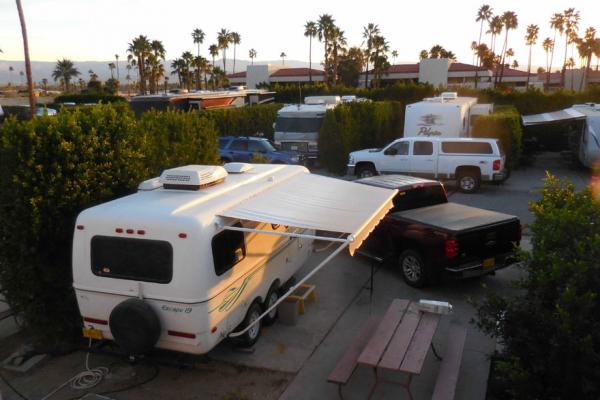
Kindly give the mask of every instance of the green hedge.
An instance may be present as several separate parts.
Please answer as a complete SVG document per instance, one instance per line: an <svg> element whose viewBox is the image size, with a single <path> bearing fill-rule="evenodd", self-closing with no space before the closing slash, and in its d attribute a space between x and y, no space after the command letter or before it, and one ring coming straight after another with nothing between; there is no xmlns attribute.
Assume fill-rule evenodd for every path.
<svg viewBox="0 0 600 400"><path fill-rule="evenodd" d="M112 103L125 102L127 101L124 97L116 95L101 93L82 93L80 94L69 94L57 96L54 100L54 104L58 106L62 103L68 102L72 102L77 104L96 103Z"/></svg>
<svg viewBox="0 0 600 400"><path fill-rule="evenodd" d="M190 163L218 163L217 134L214 123L195 114L172 111L161 113L149 112L138 121L129 110L118 110L110 105L99 105L94 107L78 108L54 116L24 121L8 118L0 129L0 236L0 285L11 308L22 315L27 324L47 345L77 337L81 325L72 289L71 260L71 244L76 216L83 209L135 191L140 181L159 174L163 168Z"/></svg>
<svg viewBox="0 0 600 400"><path fill-rule="evenodd" d="M472 133L472 137L487 138L499 138L507 155L507 164L509 168L514 168L518 166L522 151L522 133L520 116L517 110L512 107L497 107L494 113L477 117L474 121Z"/></svg>
<svg viewBox="0 0 600 400"><path fill-rule="evenodd" d="M331 172L344 174L349 152L359 149L382 146L401 136L404 122L404 105L399 102L359 102L341 105L332 110L327 111L319 135L319 157L321 164Z"/></svg>
<svg viewBox="0 0 600 400"><path fill-rule="evenodd" d="M267 138L272 140L274 132L273 129L273 124L276 120L277 112L283 105L275 103L246 107L227 109L203 110L200 114L214 121L220 136L225 136L229 135L236 136L240 135L249 136L256 136L257 133L261 133Z"/></svg>

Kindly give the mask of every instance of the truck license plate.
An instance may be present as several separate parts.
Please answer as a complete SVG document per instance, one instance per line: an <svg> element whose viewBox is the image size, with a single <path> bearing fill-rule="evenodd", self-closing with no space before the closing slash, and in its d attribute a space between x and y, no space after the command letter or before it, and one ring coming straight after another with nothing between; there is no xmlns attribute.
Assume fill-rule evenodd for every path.
<svg viewBox="0 0 600 400"><path fill-rule="evenodd" d="M98 340L102 340L103 336L102 331L92 328L85 328L84 326L83 331L83 337Z"/></svg>
<svg viewBox="0 0 600 400"><path fill-rule="evenodd" d="M491 267L495 265L495 258L488 258L483 260L483 266L486 267Z"/></svg>

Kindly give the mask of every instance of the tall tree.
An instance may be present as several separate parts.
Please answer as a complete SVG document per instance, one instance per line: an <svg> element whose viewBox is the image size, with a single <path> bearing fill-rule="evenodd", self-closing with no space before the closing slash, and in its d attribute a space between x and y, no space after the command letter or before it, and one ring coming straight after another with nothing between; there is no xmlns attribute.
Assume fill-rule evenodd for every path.
<svg viewBox="0 0 600 400"><path fill-rule="evenodd" d="M200 54L200 45L204 42L205 36L205 34L201 29L197 28L192 31L191 35L193 39L193 43L197 45L197 55L199 58Z"/></svg>
<svg viewBox="0 0 600 400"><path fill-rule="evenodd" d="M136 64L138 68L140 92L143 94L146 94L146 76L145 71L146 59L148 55L151 51L151 44L147 37L143 35L139 35L138 37L134 38L128 46L128 52L137 58Z"/></svg>
<svg viewBox="0 0 600 400"><path fill-rule="evenodd" d="M324 70L325 74L324 79L325 82L329 82L328 71L330 70L329 49L329 43L333 30L335 27L335 21L331 15L327 14L320 15L317 23L317 36L319 40L324 43Z"/></svg>
<svg viewBox="0 0 600 400"><path fill-rule="evenodd" d="M67 59L57 60L54 71L52 72L52 76L55 81L60 80L63 82L65 91L68 92L70 91L70 82L73 77L80 75L80 72L74 67L74 63L70 60Z"/></svg>
<svg viewBox="0 0 600 400"><path fill-rule="evenodd" d="M175 58L177 59L172 60L170 65L171 71L171 75L177 75L178 79L179 88L183 88L183 80L185 65L185 61L180 58Z"/></svg>
<svg viewBox="0 0 600 400"><path fill-rule="evenodd" d="M374 35L372 39L372 52L371 61L373 65L374 79L374 87L379 87L380 86L382 74L388 69L390 65L387 58L387 54L389 51L389 44L383 36L379 35Z"/></svg>
<svg viewBox="0 0 600 400"><path fill-rule="evenodd" d="M564 11L562 15L563 19L563 32L565 36L565 45L564 58L563 65L561 73L561 84L564 88L565 82L565 75L567 67L567 54L569 43L570 45L569 38L573 38L573 33L578 31L578 26L580 18L579 10L578 12L573 8L569 8Z"/></svg>
<svg viewBox="0 0 600 400"><path fill-rule="evenodd" d="M340 55L339 64L339 80L344 86L351 87L355 87L359 85L359 78L365 62L365 55L363 50L358 47L350 47L344 54Z"/></svg>
<svg viewBox="0 0 600 400"><path fill-rule="evenodd" d="M13 66L9 66L9 86L12 86L12 74L14 70L14 67Z"/></svg>
<svg viewBox="0 0 600 400"><path fill-rule="evenodd" d="M564 17L562 13L554 13L550 20L550 26L554 32L554 36L552 41L552 45L550 57L550 61L548 65L548 73L546 77L546 85L549 85L550 74L552 71L552 67L556 42L557 31L561 36L564 31Z"/></svg>
<svg viewBox="0 0 600 400"><path fill-rule="evenodd" d="M363 31L362 35L364 42L366 45L366 51L365 49L366 54L365 59L366 63L365 70L365 87L367 88L369 84L368 76L369 74L369 62L372 57L373 49L373 37L380 34L380 30L377 24L372 23L368 23L367 26L363 27Z"/></svg>
<svg viewBox="0 0 600 400"><path fill-rule="evenodd" d="M481 44L483 29L484 22L489 23L490 19L492 16L492 9L489 5L485 4L478 9L476 18L476 22L480 22L480 27L479 38L477 44L473 50L476 50ZM477 88L479 68L475 68L475 88ZM477 59L477 67L481 66L481 60Z"/></svg>
<svg viewBox="0 0 600 400"><path fill-rule="evenodd" d="M249 50L249 58L251 59L251 63L253 66L254 59L255 59L257 55L257 51L253 48Z"/></svg>
<svg viewBox="0 0 600 400"><path fill-rule="evenodd" d="M505 61L506 51L508 48L508 35L510 31L516 29L518 26L518 18L516 13L512 11L505 11L501 16L504 27L505 33L505 37L502 52L501 70L498 82L501 83L503 78L505 66Z"/></svg>
<svg viewBox="0 0 600 400"><path fill-rule="evenodd" d="M235 32L231 32L231 44L232 42L234 47L233 64L233 73L237 72L236 71L236 67L235 69L236 63L236 48L241 42L241 36L239 33Z"/></svg>
<svg viewBox="0 0 600 400"><path fill-rule="evenodd" d="M392 61L393 65L394 63L395 65L396 59L398 56L399 55L397 50L393 50L391 53Z"/></svg>
<svg viewBox="0 0 600 400"><path fill-rule="evenodd" d="M588 83L589 73L591 65L591 61L594 54L600 53L600 39L596 38L596 30L592 27L588 27L585 32L583 39L581 39L577 45L578 51L581 58L585 64L585 67L581 79L579 87L579 91L581 91L586 87L587 89Z"/></svg>
<svg viewBox="0 0 600 400"><path fill-rule="evenodd" d="M305 30L304 32L304 36L309 38L309 82L312 83L312 39L317 36L318 31L317 24L313 21L307 21L304 26Z"/></svg>
<svg viewBox="0 0 600 400"><path fill-rule="evenodd" d="M116 63L117 79L118 80L120 79L119 66L119 55L117 54L115 54Z"/></svg>
<svg viewBox="0 0 600 400"><path fill-rule="evenodd" d="M25 65L27 77L29 100L30 110L32 118L36 115L36 107L35 100L33 92L33 82L31 69L31 65L29 53L28 39L25 19L23 10L22 5L20 0L16 0L16 4L18 11L19 18L20 22L23 41L24 55L25 61Z"/></svg>
<svg viewBox="0 0 600 400"><path fill-rule="evenodd" d="M419 60L427 59L429 55L427 50L423 49L425 50L421 50L419 54Z"/></svg>
<svg viewBox="0 0 600 400"><path fill-rule="evenodd" d="M209 54L211 55L212 59L212 60L211 81L213 90L215 89L215 81L214 77L215 69L215 58L218 56L219 52L219 46L215 44L209 46Z"/></svg>
<svg viewBox="0 0 600 400"><path fill-rule="evenodd" d="M164 76L164 67L162 63L165 59L166 51L162 42L158 40L153 40L150 45L151 50L148 54L146 61L146 67L148 71L148 77L150 93L153 94L158 92L159 88L159 81L162 76Z"/></svg>
<svg viewBox="0 0 600 400"><path fill-rule="evenodd" d="M492 17L489 21L489 30L485 33L490 33L491 37L490 48L491 52L495 54L496 50L495 48L497 36L500 35L504 27L504 24L501 16L497 15Z"/></svg>
<svg viewBox="0 0 600 400"><path fill-rule="evenodd" d="M222 50L223 60L223 71L226 75L226 51L229 47L229 45L231 42L231 34L228 30L223 28L217 34L217 43L220 50Z"/></svg>
<svg viewBox="0 0 600 400"><path fill-rule="evenodd" d="M331 35L330 44L330 66L331 72L330 76L332 84L337 84L339 80L339 65L340 55L344 54L346 50L347 42L344 32L336 26L332 31Z"/></svg>
<svg viewBox="0 0 600 400"><path fill-rule="evenodd" d="M547 86L549 83L550 76L551 70L551 62L550 53L553 52L554 46L554 42L550 37L546 37L542 43L542 46L546 54L546 77L545 81Z"/></svg>
<svg viewBox="0 0 600 400"><path fill-rule="evenodd" d="M186 51L182 53L181 58L184 62L185 66L184 71L186 88L189 90L191 89L192 79L192 68L191 68L194 62L194 57L192 53L188 51Z"/></svg>
<svg viewBox="0 0 600 400"><path fill-rule="evenodd" d="M527 47L529 45L528 65L528 69L527 71L528 73L526 86L528 89L529 85L531 68L531 60L532 48L537 42L539 31L539 25L531 24L527 26L525 39Z"/></svg>
<svg viewBox="0 0 600 400"><path fill-rule="evenodd" d="M285 59L287 56L285 52L281 52L280 57L282 60L282 65L285 65Z"/></svg>
<svg viewBox="0 0 600 400"><path fill-rule="evenodd" d="M109 71L110 69L111 79L114 79L114 71L116 67L115 63L111 63L113 62L109 63L108 62Z"/></svg>

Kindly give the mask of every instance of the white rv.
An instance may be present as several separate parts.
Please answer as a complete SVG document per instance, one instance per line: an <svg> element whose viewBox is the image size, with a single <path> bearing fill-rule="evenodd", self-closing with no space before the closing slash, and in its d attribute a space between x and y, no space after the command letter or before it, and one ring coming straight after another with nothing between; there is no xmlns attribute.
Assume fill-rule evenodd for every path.
<svg viewBox="0 0 600 400"><path fill-rule="evenodd" d="M326 111L334 108L342 102L340 96L310 96L305 98L305 104L286 105L278 111L276 121L274 125L274 138L275 144L279 146L281 150L292 151L296 151L305 155L307 159L314 162L318 156L318 137L320 128L325 115Z"/></svg>
<svg viewBox="0 0 600 400"><path fill-rule="evenodd" d="M279 302L342 250L349 247L351 254L391 207L395 192L309 174L307 169L300 166L230 163L224 167L194 165L167 170L159 177L141 183L137 193L84 210L77 218L73 243L73 284L84 326L84 337L113 339L129 354L142 354L155 347L196 354L206 353L227 336L236 336L249 346L258 339L262 323L273 323ZM311 254L312 242L315 238L340 242L340 247L285 294L280 290ZM316 230L338 232L334 237L322 238L314 235Z"/></svg>
<svg viewBox="0 0 600 400"><path fill-rule="evenodd" d="M580 162L586 167L591 168L600 160L600 104L595 103L575 104L570 108L553 112L524 116L522 116L522 121L524 126L534 126L554 124L570 124L578 127L577 137L575 141L573 150ZM575 121L582 121L574 124L570 123Z"/></svg>
<svg viewBox="0 0 600 400"><path fill-rule="evenodd" d="M410 104L406 106L405 114L404 137L412 137L416 136L431 137L446 137L450 138L471 137L471 128L476 116L493 113L493 104L477 104L477 99L470 97L458 97L457 92L444 92L439 97L427 98L420 102Z"/></svg>

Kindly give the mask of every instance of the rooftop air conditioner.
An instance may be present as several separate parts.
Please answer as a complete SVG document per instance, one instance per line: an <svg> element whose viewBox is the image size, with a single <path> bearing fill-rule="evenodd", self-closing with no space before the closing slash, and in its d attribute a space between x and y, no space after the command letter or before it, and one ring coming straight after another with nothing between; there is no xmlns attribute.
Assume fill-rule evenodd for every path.
<svg viewBox="0 0 600 400"><path fill-rule="evenodd" d="M186 190L199 190L202 188L212 186L220 183L224 181L228 174L226 170L221 166L189 165L163 171L160 177L160 181L165 189Z"/></svg>

